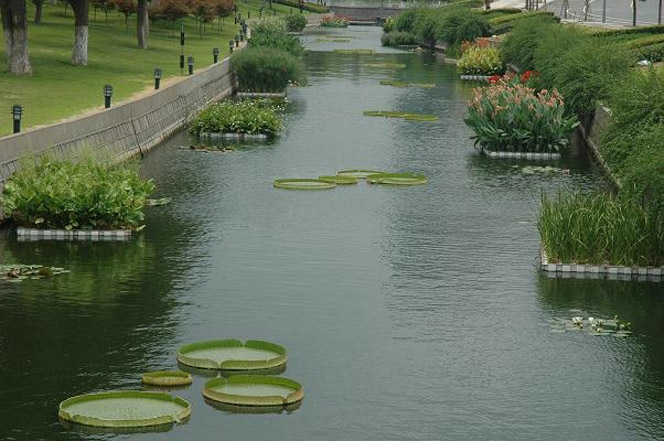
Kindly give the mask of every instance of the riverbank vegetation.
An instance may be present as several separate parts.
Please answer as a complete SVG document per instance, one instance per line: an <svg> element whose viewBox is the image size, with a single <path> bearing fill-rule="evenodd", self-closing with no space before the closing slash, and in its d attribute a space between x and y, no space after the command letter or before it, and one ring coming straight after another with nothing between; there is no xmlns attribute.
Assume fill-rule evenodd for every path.
<svg viewBox="0 0 664 441"><path fill-rule="evenodd" d="M499 49L493 46L476 44L468 47L463 50L461 57L458 61L457 66L459 73L463 75L480 75L489 76L500 75L505 71Z"/></svg>
<svg viewBox="0 0 664 441"><path fill-rule="evenodd" d="M343 28L347 27L350 23L350 19L339 15L335 15L333 16L327 16L322 18L319 23L321 27L339 28Z"/></svg>
<svg viewBox="0 0 664 441"><path fill-rule="evenodd" d="M154 189L154 185L151 180L144 180L138 175L138 165L134 163L111 166L89 157L74 163L45 157L37 159L26 159L20 170L16 171L6 183L0 199L0 204L6 216L12 219L17 225L32 228L77 229L135 229L140 226L144 218L143 210L147 203L147 199Z"/></svg>
<svg viewBox="0 0 664 441"><path fill-rule="evenodd" d="M6 72L0 73L0 108L8 109L15 104L23 105L23 129L60 120L82 112L103 107L102 87L106 84L113 85L113 106L144 90L152 90L155 67L162 70L162 88L188 72L180 70L178 60L180 52L179 28L183 26L186 34L185 55L194 57L196 70L207 67L213 63L212 48L218 46L223 56L228 53L228 43L238 31L232 16L214 18L214 22L206 22L202 33L201 23L194 15L187 12L178 16L170 15L174 20L151 15L149 49L139 49L136 40L136 14L129 15L127 28L124 15L113 10L106 15L103 9L95 10L90 6L88 57L87 66L75 66L71 64L74 19L70 7L66 12L63 4L54 5L44 1L40 25L29 24L29 51L33 74L29 76L14 76ZM258 0L249 0L237 4L238 13L245 19L250 12L252 21L257 21L263 2ZM277 13L277 18L289 15L293 8L273 3L272 10L265 8L264 17ZM0 135L10 134L12 130L11 118L0 118ZM27 1L27 13L31 20L35 11L33 2ZM0 46L0 58L6 59L6 48ZM174 3L165 1L161 5Z"/></svg>
<svg viewBox="0 0 664 441"><path fill-rule="evenodd" d="M275 103L268 100L242 100L238 101L226 100L214 104L199 113L190 125L190 132L199 135L206 133L232 133L256 135L261 134L273 137L282 129L282 119L278 113Z"/></svg>
<svg viewBox="0 0 664 441"><path fill-rule="evenodd" d="M288 32L293 32L297 33L302 32L305 28L307 24L307 19L304 15L300 14L292 14L284 17L285 24Z"/></svg>

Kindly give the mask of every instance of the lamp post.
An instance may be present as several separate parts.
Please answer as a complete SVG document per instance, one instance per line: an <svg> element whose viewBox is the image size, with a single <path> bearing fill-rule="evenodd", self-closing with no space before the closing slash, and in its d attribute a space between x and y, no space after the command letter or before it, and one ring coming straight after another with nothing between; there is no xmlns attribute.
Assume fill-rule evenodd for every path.
<svg viewBox="0 0 664 441"><path fill-rule="evenodd" d="M154 71L154 89L157 90L160 88L160 82L162 75L162 70L158 68L157 67Z"/></svg>
<svg viewBox="0 0 664 441"><path fill-rule="evenodd" d="M244 33L242 27L239 28L239 33L240 41L244 41Z"/></svg>
<svg viewBox="0 0 664 441"><path fill-rule="evenodd" d="M229 40L229 53L233 54L234 44L234 40Z"/></svg>
<svg viewBox="0 0 664 441"><path fill-rule="evenodd" d="M235 40L235 47L237 48L239 47L240 37L240 36L236 34L234 38Z"/></svg>
<svg viewBox="0 0 664 441"><path fill-rule="evenodd" d="M112 85L108 84L103 87L103 93L105 100L105 108L110 108L111 106L111 99L113 91L113 89Z"/></svg>
<svg viewBox="0 0 664 441"><path fill-rule="evenodd" d="M187 62L188 64L188 71L189 75L192 75L193 73L194 64L194 60L193 56L188 56Z"/></svg>
<svg viewBox="0 0 664 441"><path fill-rule="evenodd" d="M218 59L220 51L218 47L214 47L212 52L213 54L213 61L216 65L218 63Z"/></svg>
<svg viewBox="0 0 664 441"><path fill-rule="evenodd" d="M181 75L183 72L181 71L183 71L185 63L184 51L185 37L184 26L181 26L180 39L181 52L180 57L180 65Z"/></svg>
<svg viewBox="0 0 664 441"><path fill-rule="evenodd" d="M20 133L21 129L21 122L22 112L23 110L21 105L15 104L17 105L12 106L13 129L13 133Z"/></svg>

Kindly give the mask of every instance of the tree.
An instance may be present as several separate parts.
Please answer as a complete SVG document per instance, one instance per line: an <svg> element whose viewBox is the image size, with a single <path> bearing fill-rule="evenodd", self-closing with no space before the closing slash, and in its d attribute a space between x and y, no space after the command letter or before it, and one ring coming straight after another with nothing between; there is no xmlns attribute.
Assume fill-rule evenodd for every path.
<svg viewBox="0 0 664 441"><path fill-rule="evenodd" d="M215 0L214 11L216 16L220 21L220 30L221 28L221 19L226 16L230 14L234 7L235 1L233 0Z"/></svg>
<svg viewBox="0 0 664 441"><path fill-rule="evenodd" d="M35 9L34 24L37 25L41 24L43 7L44 0L32 0L33 4L35 5Z"/></svg>
<svg viewBox="0 0 664 441"><path fill-rule="evenodd" d="M88 25L89 21L88 17L89 13L89 0L67 0L71 5L74 12L75 20L75 36L72 54L72 64L82 66L88 65Z"/></svg>
<svg viewBox="0 0 664 441"><path fill-rule="evenodd" d="M28 50L28 38L27 19L26 0L0 0L0 12L5 39L9 73L13 75L24 75L32 73Z"/></svg>
<svg viewBox="0 0 664 441"><path fill-rule="evenodd" d="M105 24L108 25L108 13L113 10L114 6L113 2L109 0L91 0L94 8L94 18L96 22L96 13L97 9L101 9L105 14Z"/></svg>
<svg viewBox="0 0 664 441"><path fill-rule="evenodd" d="M191 11L195 18L199 24L199 32L201 39L205 29L205 25L215 19L216 14L215 7L215 0L193 0L191 6Z"/></svg>
<svg viewBox="0 0 664 441"><path fill-rule="evenodd" d="M125 26L128 30L128 20L130 16L136 12L136 6L132 0L112 0L117 10L124 15L125 19Z"/></svg>
<svg viewBox="0 0 664 441"><path fill-rule="evenodd" d="M144 49L148 49L149 23L149 10L147 0L138 0L137 11L137 39L139 48Z"/></svg>
<svg viewBox="0 0 664 441"><path fill-rule="evenodd" d="M189 5L183 1L179 0L161 0L156 10L155 17L163 18L170 22L172 28L176 21L187 16L190 12Z"/></svg>

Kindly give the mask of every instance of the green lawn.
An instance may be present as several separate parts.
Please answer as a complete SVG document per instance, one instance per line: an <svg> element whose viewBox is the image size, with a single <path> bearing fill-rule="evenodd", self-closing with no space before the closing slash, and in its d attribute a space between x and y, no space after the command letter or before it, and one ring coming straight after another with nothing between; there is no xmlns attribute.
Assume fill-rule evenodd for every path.
<svg viewBox="0 0 664 441"><path fill-rule="evenodd" d="M102 87L106 84L114 85L113 102L117 103L144 89L153 87L153 68L160 67L164 73L162 84L180 75L179 62L179 24L174 31L166 21L153 22L150 31L149 50L139 50L136 45L136 16L131 16L126 30L123 16L115 11L109 13L106 26L103 11L98 11L95 23L92 6L90 12L89 49L89 65L85 67L71 66L70 61L74 32L72 11L70 7L65 17L63 5L53 6L45 3L43 22L40 26L29 24L29 49L34 75L27 77L14 77L7 74L5 46L0 47L0 55L3 65L0 82L0 136L11 133L10 106L20 103L24 109L22 128L51 123L103 105ZM220 49L222 58L228 55L228 41L239 31L239 26L233 24L233 16L225 18L221 29L207 25L207 33L200 37L197 24L192 18L183 20L186 34L185 56L192 55L195 59L195 70L206 67L213 63L212 49L216 44ZM262 0L238 1L238 12L245 18L250 10L252 19L258 18ZM273 7L277 14L299 13L292 8L274 3ZM29 17L33 16L32 2L28 1Z"/></svg>

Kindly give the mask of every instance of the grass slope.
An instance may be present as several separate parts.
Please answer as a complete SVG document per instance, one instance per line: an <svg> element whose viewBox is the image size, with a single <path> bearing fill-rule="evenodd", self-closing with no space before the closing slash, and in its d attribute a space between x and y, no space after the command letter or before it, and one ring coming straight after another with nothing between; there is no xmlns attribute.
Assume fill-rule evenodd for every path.
<svg viewBox="0 0 664 441"><path fill-rule="evenodd" d="M122 15L115 11L109 12L107 25L102 11L97 11L96 23L92 6L90 12L89 49L89 65L85 67L71 66L70 61L74 34L73 15L70 7L65 17L63 5L55 6L45 3L43 21L38 27L29 22L29 49L34 75L25 77L14 77L7 74L5 46L0 47L0 55L3 65L0 75L0 136L11 133L10 106L20 103L24 109L22 125L23 130L33 126L51 123L88 111L103 107L102 86L109 83L114 86L113 101L114 105L139 92L153 87L153 71L157 66L163 70L162 87L180 76L179 61L180 50L179 39L179 23L173 31L167 21L152 22L149 41L150 49L138 50L136 40L136 15L131 16L127 29ZM197 24L192 18L182 19L186 34L185 56L194 56L196 70L210 66L213 61L212 50L215 45L220 48L222 58L228 55L228 41L239 31L239 25L233 25L233 15L225 18L222 24L222 30L208 25L206 34L200 37ZM250 11L252 19L257 19L262 1L258 0L238 1L238 11L244 19ZM279 15L299 12L292 8L274 3L273 7ZM27 2L29 9L28 17L32 18L34 13L32 2ZM268 14L273 14L266 8Z"/></svg>

